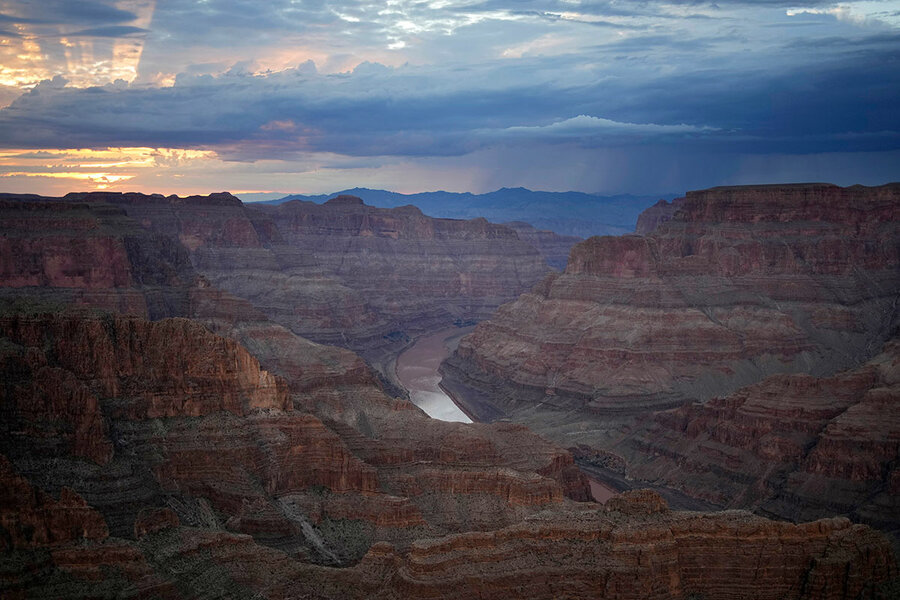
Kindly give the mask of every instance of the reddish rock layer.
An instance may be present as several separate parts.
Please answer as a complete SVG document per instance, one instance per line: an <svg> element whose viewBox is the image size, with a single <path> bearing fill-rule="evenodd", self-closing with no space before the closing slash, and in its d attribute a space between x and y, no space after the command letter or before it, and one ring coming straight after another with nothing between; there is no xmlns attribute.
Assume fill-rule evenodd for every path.
<svg viewBox="0 0 900 600"><path fill-rule="evenodd" d="M797 520L841 513L896 533L900 530L900 472L897 465L900 448L900 346L895 340L887 345L884 352L861 367L825 379L803 375L777 375L722 398L657 413L612 450L626 458L630 477L673 487L722 506L751 508Z"/></svg>
<svg viewBox="0 0 900 600"><path fill-rule="evenodd" d="M886 340L897 321L896 298L900 288L900 184L872 188L811 185L725 188L689 193L672 219L645 236L591 238L573 248L565 274L551 275L530 292L504 307L460 343L456 355L445 364L445 373L463 383L494 380L522 391L528 405L534 400L591 412L641 411L726 393L774 373L808 371L819 376L866 360ZM517 405L504 403L500 392L499 411L514 414Z"/></svg>
<svg viewBox="0 0 900 600"><path fill-rule="evenodd" d="M541 440L522 427L470 426L432 421L407 401L384 396L358 358L344 350L322 347L296 338L281 351L292 355L289 360L261 345L266 336L238 324L232 333L250 340L291 378L287 381L266 372L242 346L184 318L150 322L128 317L70 313L59 315L14 315L0 318L0 360L8 384L0 389L0 422L8 434L0 446L24 475L50 490L69 485L102 513L116 536L153 530L142 514L168 504L185 524L222 527L249 534L264 543L323 562L344 562L354 558L331 547L341 539L322 541L311 527L333 528L338 520L355 523L361 551L378 538L406 545L423 530L436 534L507 525L541 508L562 505L565 496L587 500L587 483L567 452Z"/></svg>
<svg viewBox="0 0 900 600"><path fill-rule="evenodd" d="M646 235L651 233L660 225L672 219L677 211L683 203L683 199L679 198L669 202L663 199L659 200L656 204L643 211L639 216L636 224L635 233L639 235Z"/></svg>
<svg viewBox="0 0 900 600"><path fill-rule="evenodd" d="M88 505L78 494L68 488L62 488L58 501L30 485L28 481L18 475L5 456L0 455L0 522L4 535L0 537L0 550L8 552L14 549L51 547L84 540L104 540L108 535L108 529L102 516Z"/></svg>
<svg viewBox="0 0 900 600"><path fill-rule="evenodd" d="M406 552L384 542L373 545L357 567L330 569L302 563L281 552L259 545L249 536L197 528L165 528L145 534L139 542L89 543L54 550L52 565L43 565L44 579L30 578L21 571L10 571L2 584L10 597L53 594L57 598L84 597L83 581L91 576L115 597L170 597L174 588L182 598L241 596L265 598L483 598L488 597L555 598L660 599L701 597L713 600L733 598L772 600L887 598L886 582L897 572L886 541L869 529L838 518L799 525L777 523L737 511L712 515L670 512L660 500L646 493L620 499L611 510L580 509L539 514L530 520L491 532L472 532L415 542Z"/></svg>
<svg viewBox="0 0 900 600"><path fill-rule="evenodd" d="M455 321L482 318L538 281L548 270L537 251L508 228L479 219L469 221L429 218L413 207L382 209L366 206L357 197L336 198L323 205L296 201L274 207L244 205L229 193L184 198L96 192L88 194L69 194L68 201L115 203L146 228L178 239L189 250L194 267L217 287L249 301L272 320L309 339L368 351L404 341L406 334Z"/></svg>
<svg viewBox="0 0 900 600"><path fill-rule="evenodd" d="M414 331L459 319L483 318L500 304L532 285L546 273L547 268L534 248L520 240L512 229L480 219L468 221L430 218L411 205L390 210L367 206L357 198L348 196L333 199L322 205L295 200L275 207L265 206L251 207L252 214L271 220L286 243L293 249L313 257L326 273L364 298L368 309L376 316L380 336L394 332ZM364 314L349 307L351 312L341 311L345 319L352 315L357 327L365 324ZM335 324L348 337L353 338L352 325ZM336 337L330 342L341 343Z"/></svg>

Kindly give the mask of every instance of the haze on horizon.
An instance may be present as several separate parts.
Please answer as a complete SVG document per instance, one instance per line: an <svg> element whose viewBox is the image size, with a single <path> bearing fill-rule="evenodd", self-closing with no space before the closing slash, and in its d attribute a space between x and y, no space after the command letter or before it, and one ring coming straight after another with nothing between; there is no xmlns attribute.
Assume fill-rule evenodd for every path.
<svg viewBox="0 0 900 600"><path fill-rule="evenodd" d="M0 171L0 191L53 194L92 189L189 194L226 189L235 192L326 193L357 186L408 192L435 190L483 192L506 186L546 190L651 194L730 184L809 181L874 185L900 179L900 1L658 0L389 0L385 3L278 0L262 3L241 0L0 0Z"/></svg>

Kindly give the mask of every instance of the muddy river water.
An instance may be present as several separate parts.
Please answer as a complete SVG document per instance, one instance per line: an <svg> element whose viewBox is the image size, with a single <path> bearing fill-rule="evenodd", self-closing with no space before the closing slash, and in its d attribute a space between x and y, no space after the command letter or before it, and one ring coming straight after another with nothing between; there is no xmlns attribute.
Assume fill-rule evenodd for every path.
<svg viewBox="0 0 900 600"><path fill-rule="evenodd" d="M451 349L459 338L471 331L472 327L461 328L453 327L435 332L420 338L409 348L399 355L396 362L396 374L399 381L409 392L411 401L433 418L447 421L472 422L443 391L439 386L441 377L437 370L441 362L449 356Z"/></svg>

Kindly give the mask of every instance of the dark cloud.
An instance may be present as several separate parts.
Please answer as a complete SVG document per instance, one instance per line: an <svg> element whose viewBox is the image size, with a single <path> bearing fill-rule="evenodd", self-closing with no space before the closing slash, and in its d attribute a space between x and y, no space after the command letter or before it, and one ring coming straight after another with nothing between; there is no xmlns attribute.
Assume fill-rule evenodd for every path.
<svg viewBox="0 0 900 600"><path fill-rule="evenodd" d="M105 37L114 38L131 36L137 34L143 34L148 33L147 29L132 26L118 25L113 26L106 26L86 29L71 33L65 34L71 37L79 36L90 37Z"/></svg>
<svg viewBox="0 0 900 600"><path fill-rule="evenodd" d="M98 39L84 60L96 66L98 49L116 46L111 38L134 38L141 46L138 82L176 81L173 88L137 83L73 89L61 77L42 83L0 111L0 147L47 148L138 146L214 149L228 161L290 160L306 169L315 153L341 157L336 170L407 161L448 164L491 155L509 184L519 155L521 176L565 177L567 163L581 164L574 180L587 185L618 173L653 169L653 156L669 164L666 182L689 172L691 181L743 172L746 156L797 157L786 162L802 173L818 172L798 157L819 153L872 155L900 150L900 54L897 27L877 20L879 14L854 3L767 0L671 1L461 0L334 3L329 1L168 0L134 24L134 15L110 2L0 2L0 22L64 24L56 33ZM632 168L624 163L642 155L645 163ZM773 163L762 161L752 164L753 174ZM53 35L34 27L45 40ZM600 156L608 168L595 167Z"/></svg>
<svg viewBox="0 0 900 600"><path fill-rule="evenodd" d="M557 75L570 70L577 57L562 56L469 67L452 79L441 69L409 66L395 69L367 63L348 74L324 75L307 68L254 77L239 69L220 76L180 76L175 88L63 88L60 81L44 83L0 112L0 144L9 147L71 147L111 145L217 147L234 158L256 159L317 150L357 156L448 156L515 141L533 145L567 143L589 148L658 144L755 152L870 151L900 148L900 119L895 106L900 93L899 51L885 44L882 36L875 36L868 45L859 41L851 55L836 53L824 62L774 71L766 66L740 70L702 69L652 77L639 73L573 85Z"/></svg>
<svg viewBox="0 0 900 600"><path fill-rule="evenodd" d="M113 24L130 22L137 18L133 12L120 9L114 6L112 2L102 2L91 0L38 0L40 1L11 2L7 1L0 4L4 9L0 16L0 22L4 22L24 24L74 24L78 25L91 24Z"/></svg>

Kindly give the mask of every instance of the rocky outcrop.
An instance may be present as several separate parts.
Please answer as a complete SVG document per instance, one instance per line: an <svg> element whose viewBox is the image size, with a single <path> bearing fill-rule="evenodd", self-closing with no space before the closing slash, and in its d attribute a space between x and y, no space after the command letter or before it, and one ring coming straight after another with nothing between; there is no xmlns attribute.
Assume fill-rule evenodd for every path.
<svg viewBox="0 0 900 600"><path fill-rule="evenodd" d="M305 256L313 257L327 275L365 300L365 307L341 306L341 319L316 331L304 331L298 323L291 328L314 339L360 348L385 343L385 336L399 336L459 320L482 319L501 304L536 283L548 270L534 248L520 240L512 229L479 219L467 221L429 218L412 206L381 210L364 204L354 196L340 196L320 205L310 202L293 201L276 206L255 206L250 208L257 220L270 219L287 245ZM354 337L369 340L354 345Z"/></svg>
<svg viewBox="0 0 900 600"><path fill-rule="evenodd" d="M467 221L429 218L412 206L382 210L364 204L357 197L341 196L323 204L295 201L275 207L245 205L228 193L186 197L95 192L67 195L64 201L115 204L148 230L177 239L188 249L193 266L215 287L247 300L270 319L307 338L376 354L380 348L402 346L411 334L443 324L484 318L499 305L512 299L538 281L548 270L535 248L519 239L514 230L479 219Z"/></svg>
<svg viewBox="0 0 900 600"><path fill-rule="evenodd" d="M579 452L588 462L612 466L621 482L627 478L675 488L714 505L747 508L798 520L842 513L891 531L897 527L893 497L898 430L888 408L896 399L896 342L866 366L898 326L897 301L900 291L900 185L873 188L812 185L720 188L687 194L669 220L657 224L650 235L589 239L573 248L565 273L553 275L475 329L442 367L443 385L479 419L512 418Z"/></svg>
<svg viewBox="0 0 900 600"><path fill-rule="evenodd" d="M689 193L672 219L647 236L592 238L573 247L565 273L551 275L463 339L444 369L448 379L470 380L476 388L493 380L520 393L525 407L537 402L587 413L636 412L719 396L778 372L805 372L824 376L873 356L898 322L896 303L900 288L900 184L872 188L811 185L725 188ZM518 401L506 404L502 388L497 406L501 413L514 414Z"/></svg>
<svg viewBox="0 0 900 600"><path fill-rule="evenodd" d="M182 277L160 251L146 252L142 241L126 256L131 279L111 289L141 298L178 298L158 310L198 318L153 320L98 311L88 295L79 298L90 310L49 313L30 303L34 297L67 301L63 285L4 287L12 301L0 316L0 467L0 479L9 492L0 496L0 594L4 597L374 597L519 595L623 598L657 594L764 597L773 589L785 597L867 597L897 573L886 539L869 529L838 520L798 526L774 523L741 513L708 516L673 512L651 493L633 494L609 503L608 510L588 501L589 488L570 453L516 423L468 424L435 422L406 400L385 395L366 364L351 351L315 344L268 320L249 302L215 288L206 277ZM216 240L217 248L243 247L255 242L240 232ZM171 280L136 277L138 264L148 265L147 273L176 273ZM253 226L262 245L278 232ZM39 241L40 228L20 234ZM338 203L351 214L359 205ZM124 226L135 222L115 211Z"/></svg>
<svg viewBox="0 0 900 600"><path fill-rule="evenodd" d="M670 221L683 203L683 199L679 198L672 201L668 201L661 199L654 205L643 211L638 217L635 229L635 233L639 235L646 235L652 233L661 224Z"/></svg>
<svg viewBox="0 0 900 600"><path fill-rule="evenodd" d="M820 598L871 594L877 577L866 571L894 568L884 558L872 555L872 563L857 573L839 573L862 536L871 535L864 527L853 526L844 518L799 525L772 522L740 511L713 515L669 512L659 497L645 491L635 497L621 497L607 512L587 511L567 514L565 520L549 514L497 532L465 534L416 543L400 566L398 585L403 596L426 598L479 598L483 597L574 598Z"/></svg>
<svg viewBox="0 0 900 600"><path fill-rule="evenodd" d="M0 200L0 300L19 305L30 303L44 306L79 305L99 307L116 312L159 318L185 312L185 288L193 283L195 276L187 252L180 246L145 230L127 216L123 210L114 206L86 203Z"/></svg>
<svg viewBox="0 0 900 600"><path fill-rule="evenodd" d="M283 368L288 380L267 372L242 346L184 318L153 321L87 312L68 312L60 314L16 314L0 318L0 363L5 377L0 392L1 449L22 476L52 494L77 494L101 514L115 537L132 537L159 529L155 522L176 526L163 509L172 508L180 523L248 533L262 543L327 564L357 559L369 544L382 538L405 546L424 531L433 534L501 527L545 507L563 505L566 497L587 500L588 486L569 454L518 426L467 426L432 421L406 400L386 397L359 358L345 350L323 347L297 339L270 361ZM339 522L356 531L357 554L341 554ZM236 332L259 344L267 337L237 326ZM321 540L315 526L331 532L336 538ZM271 356L264 345L260 354Z"/></svg>
<svg viewBox="0 0 900 600"><path fill-rule="evenodd" d="M42 577L29 577L21 571L7 571L1 589L8 595L52 595L59 598L84 598L87 580L115 597L131 597L386 598L481 598L488 597L644 599L692 598L815 599L887 598L897 568L885 539L865 527L852 525L845 519L829 519L801 525L778 523L737 511L712 515L674 512L645 493L621 498L610 510L586 508L538 514L532 519L491 532L471 532L418 541L404 551L385 541L373 545L355 567L335 569L308 564L260 544L249 536L201 528L169 526L145 533L138 541L88 542L55 550L50 563L39 566ZM33 553L19 553L19 560L37 556Z"/></svg>
<svg viewBox="0 0 900 600"><path fill-rule="evenodd" d="M900 535L900 493L897 459L900 454L900 415L895 407L900 403L900 343L892 340L883 352L861 367L822 379L803 374L773 376L728 396L655 413L611 451L626 458L630 477L672 487L721 506L750 508L796 521L840 514Z"/></svg>
<svg viewBox="0 0 900 600"><path fill-rule="evenodd" d="M515 230L519 238L536 248L550 266L558 270L564 270L566 265L571 247L583 239L575 236L564 236L551 231L538 229L528 223L520 221L511 221L503 224Z"/></svg>

